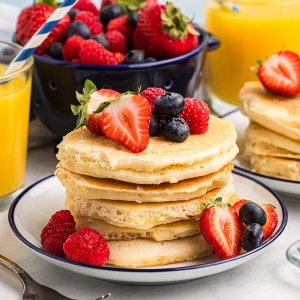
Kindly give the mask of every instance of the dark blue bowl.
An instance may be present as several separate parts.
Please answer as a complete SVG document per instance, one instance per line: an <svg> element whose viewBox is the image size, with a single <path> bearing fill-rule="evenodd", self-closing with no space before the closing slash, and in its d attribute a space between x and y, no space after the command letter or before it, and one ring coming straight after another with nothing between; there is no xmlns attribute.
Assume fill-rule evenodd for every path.
<svg viewBox="0 0 300 300"><path fill-rule="evenodd" d="M200 85L203 72L205 57L207 50L212 50L218 47L218 41L212 36L203 30L200 37L200 43L198 47L190 52L181 56L175 58L159 61L130 65L126 64L114 66L107 66L76 64L41 56L34 55L35 62L34 64L32 94L31 109L32 113L39 118L46 127L57 136L63 136L75 128L76 118L72 113L70 107L71 104L79 104L75 96L75 91L81 92L86 79L90 79L99 88L111 88L119 92L132 91L136 91L139 86L143 90L149 87L159 87L169 91L180 93L185 97L192 97Z"/></svg>

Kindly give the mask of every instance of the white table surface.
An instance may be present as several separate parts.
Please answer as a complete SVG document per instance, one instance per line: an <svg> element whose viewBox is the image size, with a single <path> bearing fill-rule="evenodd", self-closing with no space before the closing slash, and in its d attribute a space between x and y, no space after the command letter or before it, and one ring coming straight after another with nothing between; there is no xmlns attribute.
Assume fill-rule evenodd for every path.
<svg viewBox="0 0 300 300"><path fill-rule="evenodd" d="M300 269L290 264L285 257L285 251L289 244L300 238L300 199L291 199L284 198L289 214L288 225L282 235L263 254L243 265L222 273L179 284L156 286L143 286L127 285L108 282L70 272L50 264L35 255L19 242L12 233L9 227L7 219L7 210L0 213L0 253L14 261L26 270L34 279L43 284L49 286L70 297L86 299L98 296L109 292L113 293L110 299L151 300L156 299L178 299L233 300L288 299L300 299ZM28 186L36 181L53 173L57 162L54 153L54 144L29 151L25 186ZM8 270L0 265L0 300L20 300L22 289L21 282Z"/></svg>

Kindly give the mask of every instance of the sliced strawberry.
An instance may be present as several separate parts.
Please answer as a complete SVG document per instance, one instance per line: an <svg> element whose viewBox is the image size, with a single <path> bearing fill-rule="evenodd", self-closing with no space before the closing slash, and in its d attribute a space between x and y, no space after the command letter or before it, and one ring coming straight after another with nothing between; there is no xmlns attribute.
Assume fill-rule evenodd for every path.
<svg viewBox="0 0 300 300"><path fill-rule="evenodd" d="M97 90L96 86L89 80L86 80L83 90L83 94L76 92L77 98L80 104L78 106L72 105L71 108L74 115L79 115L76 124L76 129L77 129L85 125L88 129L88 130L97 135L104 135L100 124L101 112L97 113L95 112L100 104L109 100L117 98L120 94L119 92L109 89L103 89Z"/></svg>
<svg viewBox="0 0 300 300"><path fill-rule="evenodd" d="M226 204L222 203L222 198L217 198L212 204L208 205L202 214L200 218L199 225L204 238L212 247L220 259L230 258L239 254L241 249L242 236L244 232L244 228L243 223L239 217L237 213L233 208Z"/></svg>
<svg viewBox="0 0 300 300"><path fill-rule="evenodd" d="M234 210L235 208L235 211L239 214L240 207L245 203L250 201L251 200L241 199L239 201L235 202L233 206L232 207Z"/></svg>
<svg viewBox="0 0 300 300"><path fill-rule="evenodd" d="M97 111L101 111L103 108L101 119L101 126L104 133L109 139L119 142L131 151L135 153L143 151L148 146L149 138L149 128L151 113L150 107L146 99L141 95L128 92L121 95L116 99L103 104Z"/></svg>
<svg viewBox="0 0 300 300"><path fill-rule="evenodd" d="M271 236L275 230L277 226L278 222L278 216L274 206L273 206L269 204L262 204L261 206L265 211L267 215L267 221L265 225L263 227L263 233L264 235L263 240L265 240Z"/></svg>
<svg viewBox="0 0 300 300"><path fill-rule="evenodd" d="M296 96L300 91L300 60L299 56L295 53L290 51L280 51L269 58L263 63L259 62L258 76L261 82L266 89L271 92L279 94L285 96Z"/></svg>

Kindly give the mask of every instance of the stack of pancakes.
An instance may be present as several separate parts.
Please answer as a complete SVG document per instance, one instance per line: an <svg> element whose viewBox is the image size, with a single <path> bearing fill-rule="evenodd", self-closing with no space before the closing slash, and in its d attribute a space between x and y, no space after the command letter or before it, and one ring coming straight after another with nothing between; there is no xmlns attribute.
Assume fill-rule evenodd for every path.
<svg viewBox="0 0 300 300"><path fill-rule="evenodd" d="M300 181L300 97L289 98L272 94L265 89L260 82L247 82L240 91L239 95L240 103L240 110L244 115L249 117L250 123L246 131L244 145L243 158L250 162L253 171L267 175L287 179Z"/></svg>
<svg viewBox="0 0 300 300"><path fill-rule="evenodd" d="M124 267L145 267L161 265L190 260L212 254L212 249L203 238L199 230L198 220L205 206L206 201L210 202L221 196L224 202L237 200L232 181L232 162L238 151L236 144L237 135L233 125L211 115L208 132L200 135L190 135L188 139L182 143L174 143L162 137L151 137L147 148L142 153L132 153L120 144L101 136L96 136L84 128L69 132L58 146L59 150L57 156L59 163L55 173L66 190L65 208L70 210L75 218L77 229L88 225L100 232L107 241L110 251L109 264Z"/></svg>

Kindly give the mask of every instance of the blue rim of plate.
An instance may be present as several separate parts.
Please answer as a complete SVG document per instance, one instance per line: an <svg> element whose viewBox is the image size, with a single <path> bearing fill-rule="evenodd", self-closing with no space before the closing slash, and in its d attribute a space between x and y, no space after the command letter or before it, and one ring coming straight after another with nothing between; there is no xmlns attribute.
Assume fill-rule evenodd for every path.
<svg viewBox="0 0 300 300"><path fill-rule="evenodd" d="M237 166L234 164L234 168L242 172L263 178L265 178L271 180L284 182L288 183L299 184L300 182L298 181L281 178L274 177L262 174L257 173L239 166ZM237 109L234 110L219 117L222 119L240 111ZM233 164L234 162L233 160Z"/></svg>
<svg viewBox="0 0 300 300"><path fill-rule="evenodd" d="M269 245L276 240L278 236L282 233L287 223L288 217L288 212L286 207L282 199L274 191L264 184L257 180L240 173L233 171L233 173L237 175L245 178L256 183L264 188L270 192L277 200L282 210L282 222L278 230L271 238L255 249L248 252L243 253L231 258L217 261L213 262L190 266L157 268L158 269L146 268L135 269L127 268L120 268L109 266L96 266L73 261L63 258L59 257L47 252L32 244L24 238L17 228L14 221L14 215L15 209L22 197L27 193L33 188L42 182L51 178L55 177L55 175L51 175L44 178L38 181L27 188L23 192L17 196L11 205L9 209L8 215L8 219L10 227L14 235L24 244L32 250L33 250L52 259L60 261L64 263L75 265L81 267L102 270L102 271L119 272L144 273L155 273L168 272L181 271L211 267L237 260L241 258L246 257L264 248Z"/></svg>

